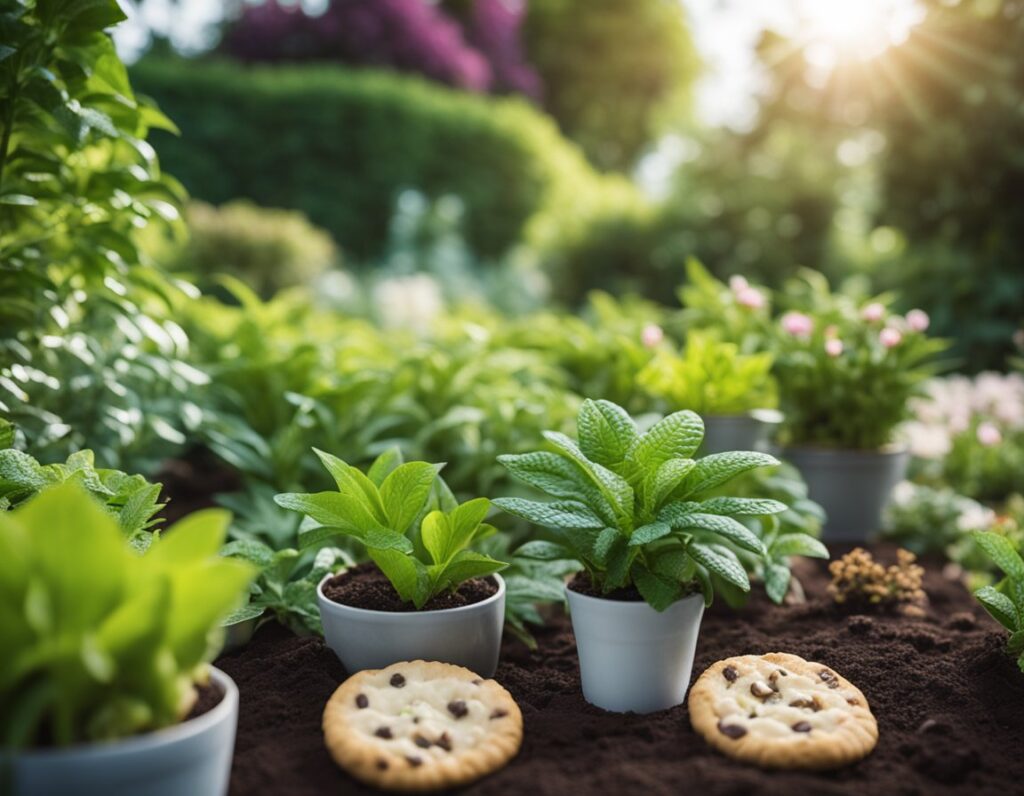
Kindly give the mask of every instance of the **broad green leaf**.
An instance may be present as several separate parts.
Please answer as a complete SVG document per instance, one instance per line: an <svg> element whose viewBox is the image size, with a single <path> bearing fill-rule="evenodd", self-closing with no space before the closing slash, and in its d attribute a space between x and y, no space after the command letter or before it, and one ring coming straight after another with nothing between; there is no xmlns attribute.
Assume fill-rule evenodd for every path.
<svg viewBox="0 0 1024 796"><path fill-rule="evenodd" d="M433 485L441 466L422 462L410 462L398 466L385 478L380 488L380 495L391 527L400 533L406 533L426 505Z"/></svg>
<svg viewBox="0 0 1024 796"><path fill-rule="evenodd" d="M665 610L671 605L678 600L682 593L681 584L677 581L650 571L645 567L635 566L633 572L633 580L642 597L651 607L660 612Z"/></svg>
<svg viewBox="0 0 1024 796"><path fill-rule="evenodd" d="M765 590L770 599L777 604L782 604L788 590L791 577L790 568L782 564L774 563L770 563L765 568L764 574Z"/></svg>
<svg viewBox="0 0 1024 796"><path fill-rule="evenodd" d="M697 464L686 479L681 489L685 493L682 497L697 495L711 489L719 487L738 475L758 467L778 465L778 460L768 454L757 452L727 452L708 455L698 460Z"/></svg>
<svg viewBox="0 0 1024 796"><path fill-rule="evenodd" d="M225 556L242 558L262 569L270 565L274 557L274 550L264 543L250 539L242 539L229 542L221 548L220 555Z"/></svg>
<svg viewBox="0 0 1024 796"><path fill-rule="evenodd" d="M633 547L642 546L662 538L671 533L673 529L671 525L665 522L653 522L635 530L629 539L629 545Z"/></svg>
<svg viewBox="0 0 1024 796"><path fill-rule="evenodd" d="M601 564L605 564L612 546L621 535L617 528L608 527L602 530L598 535L593 545L593 553L596 560Z"/></svg>
<svg viewBox="0 0 1024 796"><path fill-rule="evenodd" d="M553 497L579 500L587 504L609 524L614 524L616 520L614 510L602 493L574 462L547 450L519 455L503 455L498 457L498 461L516 478L540 490Z"/></svg>
<svg viewBox="0 0 1024 796"><path fill-rule="evenodd" d="M745 570L735 557L704 543L694 542L688 546L687 550L694 559L712 573L716 574L744 591L750 591L749 579Z"/></svg>
<svg viewBox="0 0 1024 796"><path fill-rule="evenodd" d="M986 586L974 592L975 597L992 617L1008 630L1013 631L1020 627L1022 621L1016 608L1009 598L991 586Z"/></svg>
<svg viewBox="0 0 1024 796"><path fill-rule="evenodd" d="M189 515L175 524L162 536L160 542L152 547L145 560L161 565L187 563L201 560L217 554L224 542L231 519L231 513L222 509L205 509Z"/></svg>
<svg viewBox="0 0 1024 796"><path fill-rule="evenodd" d="M310 517L321 525L335 527L358 537L362 536L370 529L380 530L385 528L373 515L362 499L353 495L337 492L322 492L313 494L287 493L275 495L274 501L283 508L296 511Z"/></svg>
<svg viewBox="0 0 1024 796"><path fill-rule="evenodd" d="M771 555L775 558L795 555L825 559L829 558L828 550L820 541L806 534L783 534L776 538L772 544L770 550Z"/></svg>
<svg viewBox="0 0 1024 796"><path fill-rule="evenodd" d="M787 506L780 501L767 499L724 497L716 497L702 501L700 510L705 513L732 516L763 516L781 513L787 510Z"/></svg>
<svg viewBox="0 0 1024 796"><path fill-rule="evenodd" d="M1004 536L990 532L976 532L971 535L986 554L1006 575L1015 580L1024 580L1024 561L1009 540Z"/></svg>
<svg viewBox="0 0 1024 796"><path fill-rule="evenodd" d="M449 519L443 511L432 511L424 517L421 523L420 536L424 546L435 564L440 564L446 561L449 557L447 553L449 541L453 533Z"/></svg>
<svg viewBox="0 0 1024 796"><path fill-rule="evenodd" d="M572 557L571 552L561 545L552 542L540 540L534 540L523 545L516 549L513 554L516 558L522 557L544 561L567 559Z"/></svg>
<svg viewBox="0 0 1024 796"><path fill-rule="evenodd" d="M440 571L435 580L439 588L453 588L470 579L484 577L500 571L506 568L507 564L480 553L463 550L455 555Z"/></svg>
<svg viewBox="0 0 1024 796"><path fill-rule="evenodd" d="M120 511L118 518L119 525L123 534L130 534L145 528L154 515L160 510L161 506L159 499L162 488L160 484L151 484L141 488L132 493Z"/></svg>
<svg viewBox="0 0 1024 796"><path fill-rule="evenodd" d="M395 446L386 450L378 456L371 466L367 474L370 481L379 487L387 476L403 463L403 459L400 447Z"/></svg>
<svg viewBox="0 0 1024 796"><path fill-rule="evenodd" d="M611 466L624 460L628 452L639 436L635 423L625 410L613 403L605 400L587 400L582 403L578 416L578 425L579 447L589 460L605 466Z"/></svg>
<svg viewBox="0 0 1024 796"><path fill-rule="evenodd" d="M704 532L706 534L713 534L742 548L759 555L764 555L766 551L762 542L753 532L741 523L730 517L697 513L683 515L678 522L672 523L671 527L675 530Z"/></svg>
<svg viewBox="0 0 1024 796"><path fill-rule="evenodd" d="M704 424L700 417L692 411L684 410L672 414L662 419L637 440L629 454L630 458L639 463L646 469L656 469L669 459L687 459L692 457L702 442L704 433Z"/></svg>
<svg viewBox="0 0 1024 796"><path fill-rule="evenodd" d="M559 529L604 529L605 522L587 506L576 501L566 500L544 503L517 498L497 498L492 503L502 510L544 527Z"/></svg>
<svg viewBox="0 0 1024 796"><path fill-rule="evenodd" d="M647 557L653 571L658 574L670 577L682 583L692 582L695 576L695 564L693 560L685 550L678 548L671 548Z"/></svg>
<svg viewBox="0 0 1024 796"><path fill-rule="evenodd" d="M617 518L631 522L634 509L634 496L632 488L625 479L600 464L590 461L570 438L558 432L544 431L543 435L548 441L566 454L592 482L610 504Z"/></svg>
<svg viewBox="0 0 1024 796"><path fill-rule="evenodd" d="M331 475L341 493L351 496L362 501L378 523L383 524L387 522L387 517L381 497L375 484L360 471L338 458L321 450L313 448L314 452Z"/></svg>
<svg viewBox="0 0 1024 796"><path fill-rule="evenodd" d="M616 535L608 550L604 584L605 591L609 591L626 586L629 580L629 572L637 551L629 546L625 538L620 535Z"/></svg>
<svg viewBox="0 0 1024 796"><path fill-rule="evenodd" d="M701 508L701 504L694 501L675 501L662 507L658 514L658 520L673 525L683 522L691 514L699 512Z"/></svg>
<svg viewBox="0 0 1024 796"><path fill-rule="evenodd" d="M671 459L664 462L655 470L648 471L646 487L646 498L645 505L649 511L655 510L682 482L696 464L695 460L689 459Z"/></svg>
<svg viewBox="0 0 1024 796"><path fill-rule="evenodd" d="M368 549L369 555L389 580L403 601L412 602L417 608L421 608L429 598L429 577L423 564L413 557L395 550L382 550Z"/></svg>

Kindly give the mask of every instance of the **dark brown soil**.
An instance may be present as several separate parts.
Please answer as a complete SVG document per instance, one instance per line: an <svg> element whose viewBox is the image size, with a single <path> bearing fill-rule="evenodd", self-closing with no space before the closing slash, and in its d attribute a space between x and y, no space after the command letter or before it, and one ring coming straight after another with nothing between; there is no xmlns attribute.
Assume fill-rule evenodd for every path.
<svg viewBox="0 0 1024 796"><path fill-rule="evenodd" d="M402 600L384 574L372 563L364 563L351 568L329 580L323 586L323 594L334 602L348 606L370 610L393 612L409 612L418 610L413 604ZM438 595L427 602L421 610L428 611L462 607L480 602L494 595L498 589L497 582L492 578L479 578L467 581L459 586L455 592Z"/></svg>
<svg viewBox="0 0 1024 796"><path fill-rule="evenodd" d="M936 566L929 566L925 585L931 599L924 617L840 612L824 595L827 582L824 564L807 562L800 567L809 603L775 608L762 597L738 613L718 603L704 617L693 677L714 661L737 654L788 651L833 667L864 691L879 722L880 742L873 754L858 764L830 773L769 772L725 758L708 747L691 729L686 706L647 716L609 714L585 703L580 692L575 646L568 620L560 615L538 633L539 651L533 652L507 637L496 679L510 690L522 708L525 724L524 748L509 766L465 791L496 796L639 793L656 796L692 792L709 795L832 794L1000 794L1020 792L1024 765L1024 676L1004 651L1005 636L959 584L944 579ZM322 796L326 793L371 793L336 767L323 747L320 723L323 706L346 672L319 639L297 638L275 624L263 627L246 650L222 658L219 664L241 688L241 711L230 793L239 796Z"/></svg>
<svg viewBox="0 0 1024 796"><path fill-rule="evenodd" d="M211 680L208 684L196 686L198 697L190 712L185 717L184 721L196 718L214 709L222 700L224 696L224 691L218 684Z"/></svg>
<svg viewBox="0 0 1024 796"><path fill-rule="evenodd" d="M588 596L623 602L642 602L643 598L635 586L618 589L605 594L592 581L588 573L580 571L569 582L568 587L573 591Z"/></svg>

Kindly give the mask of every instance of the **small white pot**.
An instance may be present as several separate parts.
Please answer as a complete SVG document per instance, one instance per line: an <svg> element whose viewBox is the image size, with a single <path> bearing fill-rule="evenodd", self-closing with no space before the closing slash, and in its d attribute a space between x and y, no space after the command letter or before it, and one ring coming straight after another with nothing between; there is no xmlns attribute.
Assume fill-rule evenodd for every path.
<svg viewBox="0 0 1024 796"><path fill-rule="evenodd" d="M264 614L249 618L223 626L224 634L223 646L220 654L236 651L246 646L251 640Z"/></svg>
<svg viewBox="0 0 1024 796"><path fill-rule="evenodd" d="M686 596L659 614L645 602L625 602L587 596L566 588L578 653L583 694L588 703L612 712L650 713L679 705L686 699L704 605L701 594Z"/></svg>
<svg viewBox="0 0 1024 796"><path fill-rule="evenodd" d="M462 666L484 677L492 677L497 667L504 623L505 583L500 575L492 575L499 585L496 593L481 602L455 608L427 611L392 612L363 609L336 603L323 594L324 583L335 575L328 574L317 586L317 596L326 642L350 674L366 669L379 669L400 661L423 660L444 662Z"/></svg>
<svg viewBox="0 0 1024 796"><path fill-rule="evenodd" d="M9 792L0 784L0 791L18 796L52 796L59 793L111 796L220 796L227 793L237 722L239 698L237 687L227 675L214 667L211 678L225 691L220 703L207 713L174 726L122 740L10 754L0 752L0 776L9 777L12 788Z"/></svg>

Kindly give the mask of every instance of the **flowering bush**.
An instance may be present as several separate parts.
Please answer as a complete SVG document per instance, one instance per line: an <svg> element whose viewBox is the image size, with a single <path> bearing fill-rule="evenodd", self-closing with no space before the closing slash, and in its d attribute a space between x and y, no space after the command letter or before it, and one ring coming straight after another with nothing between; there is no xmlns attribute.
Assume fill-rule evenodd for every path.
<svg viewBox="0 0 1024 796"><path fill-rule="evenodd" d="M823 276L809 271L802 280L793 284L786 295L793 307L779 318L775 335L777 352L774 372L779 384L781 406L786 415L783 433L786 444L874 450L893 442L897 427L910 416L909 400L919 392L922 384L934 371L935 356L946 348L946 343L925 336L929 318L920 310L902 316L891 313L881 301L859 302L851 296L831 292Z"/></svg>

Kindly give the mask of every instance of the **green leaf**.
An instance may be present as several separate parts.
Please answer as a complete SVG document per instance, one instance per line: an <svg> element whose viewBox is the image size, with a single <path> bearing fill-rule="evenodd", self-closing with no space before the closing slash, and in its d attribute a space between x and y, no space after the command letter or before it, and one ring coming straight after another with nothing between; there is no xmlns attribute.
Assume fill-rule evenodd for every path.
<svg viewBox="0 0 1024 796"><path fill-rule="evenodd" d="M124 534L129 535L146 528L151 518L160 510L161 506L159 499L162 488L160 484L149 484L132 493L120 511L118 518L119 526Z"/></svg>
<svg viewBox="0 0 1024 796"><path fill-rule="evenodd" d="M629 455L630 459L639 463L646 469L654 469L671 459L687 459L692 457L702 442L704 433L704 424L700 417L692 411L684 410L672 414L664 418L647 431L634 445Z"/></svg>
<svg viewBox="0 0 1024 796"><path fill-rule="evenodd" d="M765 499L726 497L716 497L702 501L700 509L703 513L733 516L763 516L781 513L787 510L787 505L777 500Z"/></svg>
<svg viewBox="0 0 1024 796"><path fill-rule="evenodd" d="M512 553L515 558L527 558L546 561L569 559L573 557L572 553L563 546L552 542L540 540L534 540L519 547Z"/></svg>
<svg viewBox="0 0 1024 796"><path fill-rule="evenodd" d="M386 576L403 601L413 603L419 610L429 598L430 583L426 568L417 559L396 550L384 550L368 549L371 558Z"/></svg>
<svg viewBox="0 0 1024 796"><path fill-rule="evenodd" d="M503 455L498 457L498 461L516 478L540 490L553 497L580 500L588 505L605 520L606 524L615 524L616 518L612 506L602 493L579 467L573 461L551 452L544 451L517 455Z"/></svg>
<svg viewBox="0 0 1024 796"><path fill-rule="evenodd" d="M695 564L693 560L685 550L677 548L671 548L647 557L652 571L671 578L682 583L687 583L693 580L695 576Z"/></svg>
<svg viewBox="0 0 1024 796"><path fill-rule="evenodd" d="M648 472L646 488L647 499L645 505L649 511L655 510L683 481L696 465L695 459L671 459L664 462L655 470Z"/></svg>
<svg viewBox="0 0 1024 796"><path fill-rule="evenodd" d="M715 535L744 549L762 556L766 551L763 543L753 532L741 523L730 517L697 513L683 515L678 522L674 522L671 527L675 530L707 532Z"/></svg>
<svg viewBox="0 0 1024 796"><path fill-rule="evenodd" d="M648 604L657 611L662 612L678 600L682 593L681 584L677 581L650 571L646 567L636 566L633 572L633 581L641 595Z"/></svg>
<svg viewBox="0 0 1024 796"><path fill-rule="evenodd" d="M626 411L610 401L588 399L583 402L579 411L577 423L580 449L586 457L592 461L605 466L610 466L622 461L639 436L635 423Z"/></svg>
<svg viewBox="0 0 1024 796"><path fill-rule="evenodd" d="M596 561L602 565L606 564L608 556L613 544L620 536L618 529L611 527L603 529L597 536L593 544L593 554Z"/></svg>
<svg viewBox="0 0 1024 796"><path fill-rule="evenodd" d="M710 572L716 574L744 591L750 591L749 579L745 570L735 557L725 553L720 549L698 542L693 542L687 549L690 555Z"/></svg>
<svg viewBox="0 0 1024 796"><path fill-rule="evenodd" d="M345 494L362 501L378 523L383 524L388 520L382 499L375 484L358 469L349 465L340 459L319 449L313 448L314 452L334 479L340 493Z"/></svg>
<svg viewBox="0 0 1024 796"><path fill-rule="evenodd" d="M464 550L458 553L443 567L435 578L435 591L446 588L451 589L468 580L475 578L485 577L506 568L507 564L480 553Z"/></svg>
<svg viewBox="0 0 1024 796"><path fill-rule="evenodd" d="M738 475L758 467L778 465L778 460L768 454L757 452L726 452L709 455L699 460L684 483L682 489L686 496L699 494L722 485Z"/></svg>
<svg viewBox="0 0 1024 796"><path fill-rule="evenodd" d="M220 556L237 557L250 562L261 569L268 567L273 562L274 550L264 543L250 539L242 539L229 542L220 549Z"/></svg>
<svg viewBox="0 0 1024 796"><path fill-rule="evenodd" d="M517 498L497 498L492 503L502 510L544 527L559 529L588 529L599 530L605 527L605 522L587 506L576 501L566 500L544 503Z"/></svg>
<svg viewBox="0 0 1024 796"><path fill-rule="evenodd" d="M557 447L577 465L583 473L597 488L611 506L616 516L631 523L634 508L634 497L633 490L625 479L598 463L590 461L570 438L558 432L544 431L543 435L549 442Z"/></svg>
<svg viewBox="0 0 1024 796"><path fill-rule="evenodd" d="M609 547L604 582L604 588L605 592L626 586L629 580L629 572L636 553L635 549L631 549L623 536L618 533Z"/></svg>
<svg viewBox="0 0 1024 796"><path fill-rule="evenodd" d="M371 466L367 474L371 482L379 487L387 476L403 463L403 458L401 450L397 445L386 450L378 456Z"/></svg>
<svg viewBox="0 0 1024 796"><path fill-rule="evenodd" d="M424 462L410 462L398 466L385 479L381 485L380 492L388 520L393 528L400 533L406 533L425 507L440 466Z"/></svg>
<svg viewBox="0 0 1024 796"><path fill-rule="evenodd" d="M767 594L772 601L777 604L781 605L788 591L791 575L789 567L783 564L772 562L765 567L764 575L765 589Z"/></svg>
<svg viewBox="0 0 1024 796"><path fill-rule="evenodd" d="M322 492L313 494L287 493L275 495L274 502L283 508L299 512L308 516L321 525L338 528L342 532L361 538L370 530L387 530L373 514L362 497L346 493L334 492Z"/></svg>
<svg viewBox="0 0 1024 796"><path fill-rule="evenodd" d="M1004 536L990 532L976 532L971 535L986 554L1006 575L1015 580L1024 580L1024 561L1009 540Z"/></svg>
<svg viewBox="0 0 1024 796"><path fill-rule="evenodd" d="M648 524L636 529L629 539L629 546L634 547L641 546L665 537L673 531L672 526L665 522L658 521Z"/></svg>
<svg viewBox="0 0 1024 796"><path fill-rule="evenodd" d="M1006 596L991 586L986 586L974 592L975 597L993 618L1011 632L1017 630L1021 625L1022 620L1012 601Z"/></svg>
<svg viewBox="0 0 1024 796"><path fill-rule="evenodd" d="M163 565L195 562L216 555L223 544L231 521L231 513L222 509L205 509L193 513L173 525L149 551L146 559Z"/></svg>
<svg viewBox="0 0 1024 796"><path fill-rule="evenodd" d="M806 534L784 534L777 537L771 546L770 551L771 555L776 558L795 555L816 558L829 559L829 553L825 545L818 540Z"/></svg>

